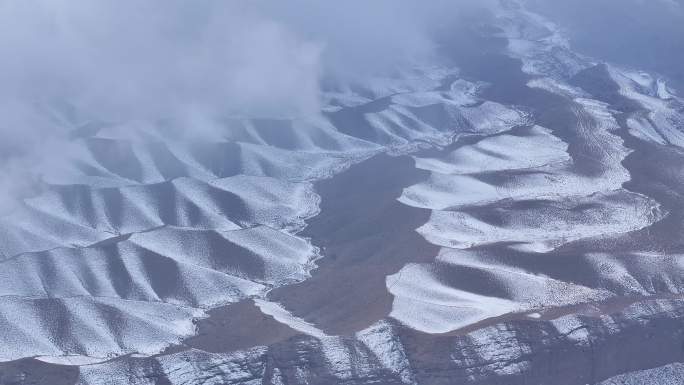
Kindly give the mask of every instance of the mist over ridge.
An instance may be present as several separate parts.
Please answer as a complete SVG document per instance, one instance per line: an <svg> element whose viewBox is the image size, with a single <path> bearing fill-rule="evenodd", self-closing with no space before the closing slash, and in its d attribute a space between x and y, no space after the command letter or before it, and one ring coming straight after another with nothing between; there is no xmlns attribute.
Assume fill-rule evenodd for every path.
<svg viewBox="0 0 684 385"><path fill-rule="evenodd" d="M677 93L678 55L681 6L680 0L354 0L344 1L310 0L100 0L0 0L0 380L0 384L71 385L258 385L455 385L609 385L649 378L654 385L680 385L684 322L684 101Z"/></svg>
<svg viewBox="0 0 684 385"><path fill-rule="evenodd" d="M433 0L419 3L411 1L355 1L332 3L303 0L291 2L258 1L252 2L202 0L191 3L177 0L165 2L109 1L98 2L45 0L30 3L5 0L0 3L0 81L4 85L0 91L0 155L7 160L2 168L0 185L5 196L24 190L14 175L23 174L38 179L67 144L69 132L88 122L115 124L134 121L171 120L191 134L207 132L224 116L264 117L315 117L320 111L321 80L336 83L361 82L371 76L407 68L438 56L430 33L437 21L448 22L468 1Z"/></svg>

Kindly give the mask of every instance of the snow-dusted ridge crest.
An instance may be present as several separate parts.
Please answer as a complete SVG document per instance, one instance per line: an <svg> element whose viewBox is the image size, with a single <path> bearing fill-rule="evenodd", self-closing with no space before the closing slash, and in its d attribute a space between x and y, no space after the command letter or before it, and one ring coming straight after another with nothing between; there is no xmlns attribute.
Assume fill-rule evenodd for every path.
<svg viewBox="0 0 684 385"><path fill-rule="evenodd" d="M370 86L383 107L368 107L377 102L335 92L335 109L324 109L324 118L310 121L278 119L238 119L227 122L225 128L188 142L165 136L165 128L155 124L99 125L93 122L91 129L75 131L70 155L56 168L60 171L46 176L47 190L0 219L0 275L4 277L0 293L0 306L6 309L0 341L5 348L0 360L6 361L35 356L46 362L77 363L131 354L153 355L195 333L192 320L206 316L205 310L251 298L269 314L298 330L306 325L277 304L268 302L268 292L274 288L306 280L320 255L310 241L299 236L306 219L318 214L320 199L311 184L381 152L408 153L424 147L447 145L460 135L505 131L530 119L522 111L477 99L478 85L454 77L453 70L429 67L414 70L409 81L396 88L401 78L379 80ZM48 321L57 311L60 322ZM36 322L28 324L19 321L26 317ZM117 315L108 319L107 312Z"/></svg>
<svg viewBox="0 0 684 385"><path fill-rule="evenodd" d="M520 8L504 8L498 18L509 42L509 55L522 60L524 70L535 77L526 85L565 97L575 120L570 139L553 126L539 123L525 110L482 98L483 83L462 79L457 69L426 65L394 77L374 79L365 90L343 89L324 95L323 119L313 122L294 120L235 119L223 129L189 143L166 138L160 127L107 127L76 137L70 159L48 178L49 189L0 221L0 345L7 348L0 362L35 356L39 361L79 366L78 384L151 384L163 381L173 384L356 383L418 384L429 370L459 373L465 381L485 381L490 376L517 375L532 367L530 334L546 344L560 343L583 347L666 313L680 318L682 305L676 301L634 304L621 314L546 316L545 310L625 296L647 298L654 293L684 293L684 258L678 254L649 252L569 253L563 248L640 232L669 215L654 198L624 188L632 179L624 163L631 152L620 135L621 127L609 103L599 101L568 80L596 63L573 52L552 24ZM386 289L394 297L389 317L348 336L332 335L269 297L270 290L309 279L323 253L299 233L322 203L312 184L380 153L412 154L418 169L431 173L426 181L404 188L400 203L432 211L429 221L415 230L441 250L432 262L408 264L386 278ZM290 340L222 354L192 348L158 354L198 332L193 321L207 316L207 309L251 299L263 315L300 333ZM621 93L646 108L628 121L633 136L663 144L680 145L674 112L678 99L662 82L609 67ZM452 340L438 337L504 315L527 319L540 316L540 335L503 324L481 328ZM424 147L441 149L428 155L415 153ZM449 147L466 136L464 145ZM663 131L658 122L673 123Z"/></svg>
<svg viewBox="0 0 684 385"><path fill-rule="evenodd" d="M500 10L498 20L508 42L508 54L522 61L522 71L532 77L525 85L561 96L566 99L573 117L568 132L538 126L494 136L487 136L435 157L416 157L416 167L432 172L428 180L405 189L399 201L405 204L432 210L430 221L416 230L429 242L442 247L442 251L434 263L408 265L395 274L387 277L387 288L394 296L391 317L410 327L429 333L445 333L494 317L546 307L561 306L604 299L629 293L642 295L659 290L653 282L658 281L666 292L681 293L682 258L662 254L641 265L635 255L594 257L590 255L568 256L555 252L561 246L577 241L616 237L650 227L667 215L653 198L623 188L632 178L622 163L632 150L626 147L619 133L621 128L614 111L608 103L594 99L570 82L578 73L596 65L591 59L575 54L556 25L518 6ZM677 144L684 127L680 124L681 115L672 106L681 104L661 80L644 73L629 73L610 67L608 72L618 85L620 94L639 103L648 112L628 118L629 133L636 137L662 144ZM576 273L558 270L542 261L551 258L563 258ZM582 278L588 271L601 277L597 283Z"/></svg>
<svg viewBox="0 0 684 385"><path fill-rule="evenodd" d="M677 317L683 314L682 301L659 300L630 306L618 313L607 315L566 315L536 322L537 328L529 328L511 323L501 323L458 335L443 335L430 338L429 350L410 332L393 322L385 320L350 336L338 337L302 337L296 341L226 353L210 353L195 349L151 358L111 361L107 363L81 366L78 378L79 385L97 384L105 377L114 385L135 384L149 384L160 378L172 384L200 383L197 378L212 384L360 383L365 384L380 383L413 385L457 378L466 383L486 383L493 378L511 380L512 384L524 383L524 377L538 381L552 380L554 374L539 377L529 373L539 353L533 349L540 344L546 349L563 349L579 354L590 346L608 349L617 354L625 353L619 342L642 326L664 325L667 316ZM627 380L628 384L640 384L639 380L651 375L664 381L676 380L682 365L674 364L653 370L631 373L606 380L602 385L612 385ZM655 328L653 337L665 342L672 336ZM672 352L678 347L673 343L663 343L662 349ZM570 367L562 373L573 377L576 367ZM596 379L583 373L578 377L586 382ZM581 369L591 370L588 364Z"/></svg>

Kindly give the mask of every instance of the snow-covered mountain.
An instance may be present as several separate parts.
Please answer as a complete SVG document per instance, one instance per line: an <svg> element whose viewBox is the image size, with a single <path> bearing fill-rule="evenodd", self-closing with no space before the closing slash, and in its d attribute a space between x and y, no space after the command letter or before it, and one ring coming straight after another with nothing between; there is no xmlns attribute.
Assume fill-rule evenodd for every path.
<svg viewBox="0 0 684 385"><path fill-rule="evenodd" d="M608 63L574 52L559 26L511 0L487 6L487 26L479 18L456 26L441 47L453 57L408 67L358 83L324 87L320 114L302 118L235 117L221 121L211 132L191 138L172 134L165 122L81 122L61 127L69 133L69 150L54 159L38 195L23 199L0 219L0 384L534 384L639 383L644 377L671 384L681 371L684 328L684 103L660 76Z"/></svg>

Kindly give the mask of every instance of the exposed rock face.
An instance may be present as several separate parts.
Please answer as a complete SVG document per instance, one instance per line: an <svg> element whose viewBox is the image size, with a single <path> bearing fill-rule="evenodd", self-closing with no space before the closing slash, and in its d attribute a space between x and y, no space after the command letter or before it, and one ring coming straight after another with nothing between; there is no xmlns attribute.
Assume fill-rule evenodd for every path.
<svg viewBox="0 0 684 385"><path fill-rule="evenodd" d="M614 314L569 315L547 320L517 320L498 323L469 333L449 335L428 335L385 321L349 337L294 337L282 342L237 353L209 353L193 350L151 358L128 358L81 368L80 384L94 384L106 377L114 384L198 384L202 383L223 384L440 384L577 384L595 383L618 374L669 364L684 359L684 300L654 300L635 303Z"/></svg>

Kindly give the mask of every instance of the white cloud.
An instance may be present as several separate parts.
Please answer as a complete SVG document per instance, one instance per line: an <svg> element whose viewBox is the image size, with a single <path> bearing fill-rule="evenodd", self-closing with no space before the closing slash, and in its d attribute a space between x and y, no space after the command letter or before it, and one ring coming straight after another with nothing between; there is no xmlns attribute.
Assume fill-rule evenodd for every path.
<svg viewBox="0 0 684 385"><path fill-rule="evenodd" d="M472 1L349 0L344 1L294 0L221 1L217 0L102 0L38 0L32 1L0 0L0 126L0 157L6 166L0 166L0 194L7 196L18 189L17 176L24 165L31 181L41 175L41 163L61 154L68 133L76 125L92 120L117 123L133 120L178 120L192 131L222 115L283 117L313 115L319 113L319 81L323 77L344 81L355 80L434 56L430 30L441 21L450 22L459 5Z"/></svg>

